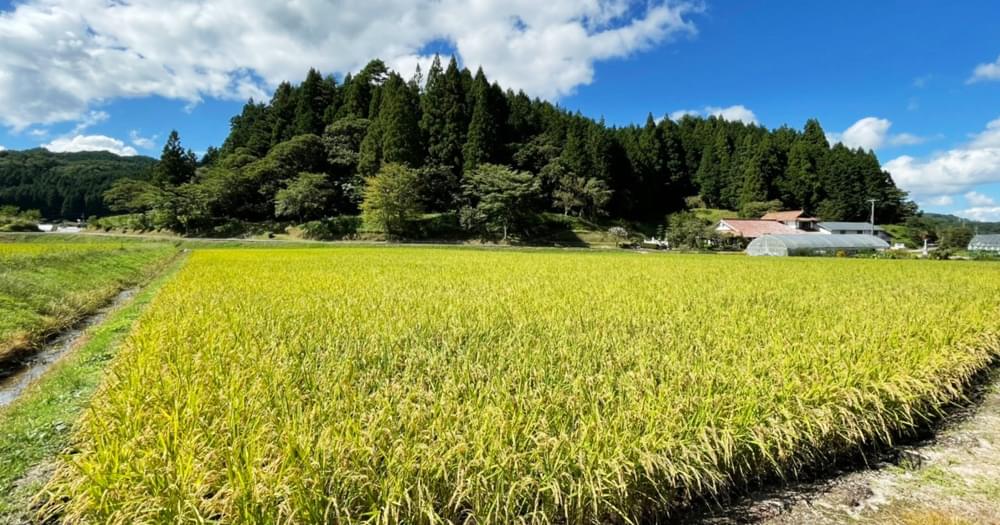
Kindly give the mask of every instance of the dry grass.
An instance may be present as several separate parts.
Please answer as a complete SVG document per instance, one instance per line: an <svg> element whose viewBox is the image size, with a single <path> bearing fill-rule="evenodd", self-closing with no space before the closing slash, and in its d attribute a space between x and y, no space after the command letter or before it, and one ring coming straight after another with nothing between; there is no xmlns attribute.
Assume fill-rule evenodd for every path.
<svg viewBox="0 0 1000 525"><path fill-rule="evenodd" d="M775 473L792 474L805 466L924 422L961 393L964 383L999 354L1000 265L815 259L762 260L693 256L419 249L339 248L327 250L196 251L185 268L162 291L129 339L75 436L75 446L47 490L45 511L69 522L180 522L556 523L647 522L690 500L726 489L736 480Z"/></svg>

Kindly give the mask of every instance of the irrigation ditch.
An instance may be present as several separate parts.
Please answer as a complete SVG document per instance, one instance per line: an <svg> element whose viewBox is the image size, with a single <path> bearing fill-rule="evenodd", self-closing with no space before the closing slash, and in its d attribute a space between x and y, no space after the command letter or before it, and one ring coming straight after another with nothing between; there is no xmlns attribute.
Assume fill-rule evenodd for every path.
<svg viewBox="0 0 1000 525"><path fill-rule="evenodd" d="M105 305L93 313L84 317L70 327L49 337L42 345L30 352L25 351L0 365L0 408L7 406L21 396L31 383L40 377L64 355L73 349L86 335L88 329L104 321L109 313L131 299L139 289L134 287L122 290Z"/></svg>

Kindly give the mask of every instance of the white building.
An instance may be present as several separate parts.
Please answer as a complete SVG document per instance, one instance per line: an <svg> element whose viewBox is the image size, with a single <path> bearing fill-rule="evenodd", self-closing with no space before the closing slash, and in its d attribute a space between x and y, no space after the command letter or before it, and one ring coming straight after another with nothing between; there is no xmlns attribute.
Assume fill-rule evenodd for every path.
<svg viewBox="0 0 1000 525"><path fill-rule="evenodd" d="M871 224L866 222L819 222L817 226L817 231L822 234L841 235L862 235L867 234L871 235L873 233ZM892 242L892 237L880 226L874 225L874 234L886 242Z"/></svg>

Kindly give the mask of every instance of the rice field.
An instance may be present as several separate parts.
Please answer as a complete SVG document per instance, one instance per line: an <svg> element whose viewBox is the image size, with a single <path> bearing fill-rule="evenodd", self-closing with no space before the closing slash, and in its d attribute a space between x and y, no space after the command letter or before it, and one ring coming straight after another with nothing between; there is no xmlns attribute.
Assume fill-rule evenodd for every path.
<svg viewBox="0 0 1000 525"><path fill-rule="evenodd" d="M175 248L159 244L78 243L66 242L22 242L22 237L11 236L17 242L5 242L8 237L4 236L0 238L0 365L8 357L36 345L50 334L65 328L108 301L122 288L139 282L162 265L169 256L176 252Z"/></svg>
<svg viewBox="0 0 1000 525"><path fill-rule="evenodd" d="M963 385L1000 354L1000 265L990 263L674 256L546 251L344 247L306 250L199 250L154 300L116 358L44 493L42 513L71 523L225 522L240 523L637 523L661 520L680 506L764 475L793 475L803 468L923 424L961 394Z"/></svg>

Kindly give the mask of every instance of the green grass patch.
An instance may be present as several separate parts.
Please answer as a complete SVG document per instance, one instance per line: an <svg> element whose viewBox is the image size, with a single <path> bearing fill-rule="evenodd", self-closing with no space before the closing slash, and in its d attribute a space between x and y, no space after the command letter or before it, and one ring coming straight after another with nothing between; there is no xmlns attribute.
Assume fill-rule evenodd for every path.
<svg viewBox="0 0 1000 525"><path fill-rule="evenodd" d="M161 267L176 250L172 245L137 243L96 243L0 242L0 363L6 358L35 346L47 336L68 326L108 301L121 289L141 281Z"/></svg>

